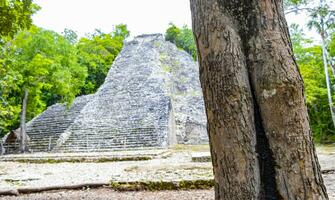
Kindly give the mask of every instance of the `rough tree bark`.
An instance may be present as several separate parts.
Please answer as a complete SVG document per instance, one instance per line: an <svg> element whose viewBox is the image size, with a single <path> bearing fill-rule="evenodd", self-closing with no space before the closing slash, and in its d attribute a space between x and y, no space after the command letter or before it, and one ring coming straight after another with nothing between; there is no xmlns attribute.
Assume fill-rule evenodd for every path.
<svg viewBox="0 0 335 200"><path fill-rule="evenodd" d="M28 97L28 93L29 95L28 89L25 88L24 91L24 97L22 103L22 107L20 119L20 139L19 137L20 145L20 152L22 153L29 152L28 147L27 142L28 144L28 139L26 131L26 112Z"/></svg>
<svg viewBox="0 0 335 200"><path fill-rule="evenodd" d="M303 82L293 55L292 48L284 15L282 0L191 0L191 8L194 34L198 49L198 58L200 65L200 78L204 94L213 165L216 184L216 199L234 200L265 199L304 199L328 199L319 166L312 140L304 94Z"/></svg>

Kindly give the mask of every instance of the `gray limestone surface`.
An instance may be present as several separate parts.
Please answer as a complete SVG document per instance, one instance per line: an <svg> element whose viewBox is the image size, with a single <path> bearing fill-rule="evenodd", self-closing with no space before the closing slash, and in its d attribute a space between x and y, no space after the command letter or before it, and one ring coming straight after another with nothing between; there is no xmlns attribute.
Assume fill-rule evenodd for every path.
<svg viewBox="0 0 335 200"><path fill-rule="evenodd" d="M112 65L104 83L95 94L84 97L78 97L69 111L64 105L58 104L52 106L39 116L28 124L28 134L30 138L30 146L33 151L76 152L105 151L144 148L160 147L164 148L178 143L185 144L203 144L208 143L206 127L206 119L202 94L199 79L198 67L190 55L179 49L173 44L164 40L161 34L136 36L132 41L126 42L123 49ZM15 149L12 144L7 144L7 148Z"/></svg>
<svg viewBox="0 0 335 200"><path fill-rule="evenodd" d="M159 181L173 182L183 180L213 180L213 171L211 162L192 162L192 155L205 156L209 154L209 145L206 152L195 150L190 146L185 146L185 150L169 150L170 154L154 156L151 160L92 163L80 162L70 163L40 164L25 162L0 162L0 191L12 189L25 188L35 188L59 186L67 186L91 183L98 183L123 182L148 181L161 182ZM329 199L335 200L335 152L333 146L330 151L324 151L322 147L317 147L317 151L325 184L329 195ZM124 154L135 156L156 154L158 150L143 150L139 151L114 152L113 155L125 156ZM91 155L102 156L111 155L111 153L100 153L88 153ZM66 156L78 156L74 153L70 153ZM14 157L12 154L6 157Z"/></svg>

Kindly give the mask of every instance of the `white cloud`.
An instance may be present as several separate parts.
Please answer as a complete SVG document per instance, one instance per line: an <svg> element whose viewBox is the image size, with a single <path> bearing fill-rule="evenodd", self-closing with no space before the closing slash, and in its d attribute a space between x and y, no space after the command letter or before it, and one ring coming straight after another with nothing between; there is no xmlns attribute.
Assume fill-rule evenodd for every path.
<svg viewBox="0 0 335 200"><path fill-rule="evenodd" d="M98 28L107 33L112 31L114 25L121 23L127 24L132 36L148 33L164 33L170 22L172 22L179 26L186 24L191 28L191 17L189 0L35 0L34 2L43 7L38 13L33 16L34 23L35 25L61 33L66 27L76 31L81 36L93 31ZM288 23L297 23L303 26L306 22L306 15L297 15L291 14L287 16ZM306 31L308 36L317 39L317 33Z"/></svg>
<svg viewBox="0 0 335 200"><path fill-rule="evenodd" d="M133 0L35 0L34 2L41 6L42 8L33 18L35 24L41 27L59 32L62 32L66 28L72 29L78 32L78 34L82 36L86 33L94 31L95 28L98 28L105 32L111 32L114 25L121 23L127 24L133 36L135 35L147 33L163 33L167 28L169 23L172 22L179 26L186 24L190 26L191 24L191 17L189 5L189 0L143 0L139 1Z"/></svg>

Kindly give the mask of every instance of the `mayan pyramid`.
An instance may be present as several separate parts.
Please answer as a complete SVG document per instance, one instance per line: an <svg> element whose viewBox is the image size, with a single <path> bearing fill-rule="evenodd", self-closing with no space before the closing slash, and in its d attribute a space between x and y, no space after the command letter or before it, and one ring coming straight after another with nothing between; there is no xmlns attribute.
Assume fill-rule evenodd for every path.
<svg viewBox="0 0 335 200"><path fill-rule="evenodd" d="M103 151L127 149L167 147L177 143L188 144L199 144L208 142L206 127L206 119L202 94L199 79L198 67L190 55L179 49L173 44L164 40L161 34L136 36L132 41L126 42L123 49L114 62L104 83L95 94L77 97L69 110L64 104L55 104L27 124L27 132L30 138L29 145L30 150L34 152L68 152ZM12 139L14 134L9 134L2 139L7 153L13 152L18 149L18 142Z"/></svg>

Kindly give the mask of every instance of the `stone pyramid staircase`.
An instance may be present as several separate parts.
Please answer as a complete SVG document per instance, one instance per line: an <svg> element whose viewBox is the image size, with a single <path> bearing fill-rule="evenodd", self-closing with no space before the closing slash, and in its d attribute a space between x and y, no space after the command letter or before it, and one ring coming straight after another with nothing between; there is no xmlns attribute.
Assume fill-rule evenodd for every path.
<svg viewBox="0 0 335 200"><path fill-rule="evenodd" d="M44 152L52 150L54 148L59 137L74 121L76 117L81 110L87 103L92 97L92 95L87 95L76 98L71 107L72 108L67 108L67 106L63 104L56 104L50 107L40 115L32 120L27 124L27 133L30 139L29 144L29 150L32 152ZM5 143L4 148L6 149L6 153L12 153L17 152L19 147L19 143L17 141L13 143Z"/></svg>
<svg viewBox="0 0 335 200"><path fill-rule="evenodd" d="M116 150L151 148L164 148L177 143L197 144L208 142L204 106L200 84L198 78L199 74L197 65L187 53L178 49L174 44L167 42L161 34L137 36L133 41L125 43L123 49L115 61L108 74L104 83L95 94L76 98L71 108L67 109L65 105L59 104L50 107L39 116L30 122L27 127L30 140L30 149L35 152L96 152ZM17 144L13 143L5 143L7 153L15 151Z"/></svg>
<svg viewBox="0 0 335 200"><path fill-rule="evenodd" d="M169 142L167 136L169 132L169 114L171 106L163 78L154 74L160 70L159 61L159 57L153 46L152 38L137 38L137 43L130 43L126 44L120 56L117 58L104 83L96 94L96 98L89 102L78 116L73 124L67 131L69 135L68 139L55 151L105 151L112 150L158 147L167 147Z"/></svg>

